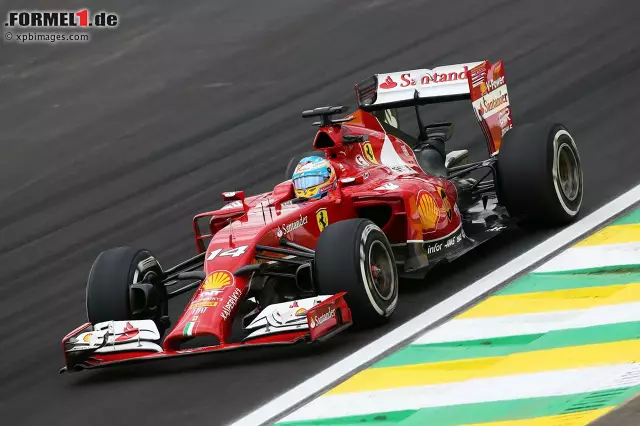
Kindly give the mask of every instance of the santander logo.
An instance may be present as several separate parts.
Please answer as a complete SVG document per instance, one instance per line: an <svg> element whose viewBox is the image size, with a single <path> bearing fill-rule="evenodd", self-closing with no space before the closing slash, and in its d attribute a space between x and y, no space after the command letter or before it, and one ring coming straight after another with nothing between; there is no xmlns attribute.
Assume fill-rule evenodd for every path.
<svg viewBox="0 0 640 426"><path fill-rule="evenodd" d="M310 325L311 328L314 328L324 323L330 319L335 317L336 315L336 310L330 307L329 307L328 311L325 313L319 316L315 316L311 318Z"/></svg>
<svg viewBox="0 0 640 426"><path fill-rule="evenodd" d="M390 89L396 87L398 84L390 77L392 76L387 76L387 77L384 82L380 84L380 88L383 89Z"/></svg>
<svg viewBox="0 0 640 426"><path fill-rule="evenodd" d="M462 68L452 67L445 67L431 74L428 69L426 74L422 75L416 75L409 72L401 73L398 78L399 82L395 82L389 74L379 86L380 89L391 89L397 87L404 88L414 86L426 86L434 84L457 82L463 82L467 79L468 66L464 65Z"/></svg>
<svg viewBox="0 0 640 426"><path fill-rule="evenodd" d="M302 227L308 223L308 217L300 215L299 219L291 223L284 225L280 225L276 233L278 238L280 238L284 235L293 232L293 231Z"/></svg>

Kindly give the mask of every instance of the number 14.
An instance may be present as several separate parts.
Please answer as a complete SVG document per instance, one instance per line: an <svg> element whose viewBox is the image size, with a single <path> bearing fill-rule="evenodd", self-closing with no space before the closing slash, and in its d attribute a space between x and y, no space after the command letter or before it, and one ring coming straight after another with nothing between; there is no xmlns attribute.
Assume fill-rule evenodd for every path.
<svg viewBox="0 0 640 426"><path fill-rule="evenodd" d="M208 261L212 260L217 257L228 256L237 257L245 253L248 247L249 246L241 246L231 249L227 250L223 252L223 249L217 249L211 252L207 258Z"/></svg>

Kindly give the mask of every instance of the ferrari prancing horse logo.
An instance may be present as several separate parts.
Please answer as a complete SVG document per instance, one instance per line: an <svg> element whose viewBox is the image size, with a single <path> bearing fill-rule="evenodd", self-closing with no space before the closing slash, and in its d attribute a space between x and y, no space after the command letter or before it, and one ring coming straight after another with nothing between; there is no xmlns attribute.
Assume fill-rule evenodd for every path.
<svg viewBox="0 0 640 426"><path fill-rule="evenodd" d="M379 164L374 154L373 149L370 143L369 144L368 142L363 144L362 149L365 156L369 161L375 164Z"/></svg>
<svg viewBox="0 0 640 426"><path fill-rule="evenodd" d="M449 221L453 220L452 219L452 209L451 204L448 199L447 195L443 188L439 187L438 188L438 192L442 200L442 209L443 211L446 215Z"/></svg>
<svg viewBox="0 0 640 426"><path fill-rule="evenodd" d="M327 227L329 223L328 218L328 214L326 208L322 208L317 211L316 212L316 217L318 228L321 232Z"/></svg>

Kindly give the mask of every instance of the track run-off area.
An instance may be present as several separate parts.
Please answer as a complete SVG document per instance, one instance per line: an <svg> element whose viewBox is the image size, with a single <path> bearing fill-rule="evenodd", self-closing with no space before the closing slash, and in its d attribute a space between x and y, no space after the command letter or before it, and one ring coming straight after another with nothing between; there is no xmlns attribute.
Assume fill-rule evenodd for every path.
<svg viewBox="0 0 640 426"><path fill-rule="evenodd" d="M583 218L640 183L638 136L640 60L640 35L637 22L640 5L626 0L510 1L488 0L477 6L465 1L372 0L302 2L298 0L136 1L47 1L46 8L105 10L119 14L118 28L91 31L91 42L76 44L23 44L0 42L0 342L0 419L5 423L28 425L62 425L77 420L95 425L229 424L333 365L557 234L559 230L520 230L507 233L450 265L434 270L424 282L403 282L397 311L391 322L375 330L342 334L325 345L230 354L58 376L63 361L60 338L85 320L85 285L89 268L99 252L113 246L147 247L167 267L195 254L191 225L193 214L222 206L222 190L266 191L282 180L289 157L310 148L315 129L299 117L302 110L329 104L354 106L353 85L373 74L488 59L504 61L515 125L535 121L561 121L571 130L579 146L585 177ZM424 113L427 121L453 121L457 129L447 149L469 149L472 161L482 159L487 153L470 104L460 103ZM41 2L9 0L0 4L0 17L10 10L44 8ZM177 298L170 311L175 319L188 299Z"/></svg>
<svg viewBox="0 0 640 426"><path fill-rule="evenodd" d="M640 211L637 207L640 195L638 187L512 261L327 370L310 379L238 422L233 426L260 424L282 419L278 424L285 426L325 426L350 424L429 425L456 426L469 425L486 426L585 425L607 414L640 392L640 371L636 363L640 357L640 274ZM437 327L431 325L457 311L462 311ZM564 250L557 250L586 232L580 240ZM319 397L323 384L338 383ZM303 406L306 391L317 397ZM489 291L494 294L476 304L478 296ZM631 212L611 223L612 219L631 207ZM409 340L409 344L398 348L398 342ZM532 271L524 275L519 272L528 268ZM378 355L390 352L384 359ZM612 424L627 424L616 420Z"/></svg>

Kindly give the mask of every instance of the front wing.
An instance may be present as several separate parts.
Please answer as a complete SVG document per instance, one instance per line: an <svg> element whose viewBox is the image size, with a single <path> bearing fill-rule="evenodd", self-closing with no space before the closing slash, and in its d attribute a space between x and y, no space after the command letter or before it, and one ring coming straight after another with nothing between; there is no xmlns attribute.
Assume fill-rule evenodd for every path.
<svg viewBox="0 0 640 426"><path fill-rule="evenodd" d="M122 364L128 364L216 352L226 352L243 348L290 345L298 343L312 343L327 340L352 325L351 312L344 298L346 293L340 293L326 299L307 310L306 315L308 327L302 330L289 330L274 334L269 334L241 342L179 350L164 350L160 344L161 337L153 320L110 321L94 325L86 323L76 329L63 338L62 343L66 365L61 369L60 373L93 369Z"/></svg>

